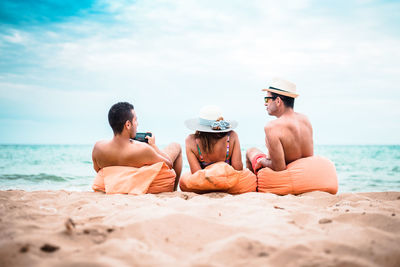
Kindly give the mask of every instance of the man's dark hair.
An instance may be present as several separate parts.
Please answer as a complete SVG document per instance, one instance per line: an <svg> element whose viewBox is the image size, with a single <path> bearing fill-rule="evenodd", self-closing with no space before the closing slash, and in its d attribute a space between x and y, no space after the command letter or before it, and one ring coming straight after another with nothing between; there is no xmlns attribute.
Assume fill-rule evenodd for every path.
<svg viewBox="0 0 400 267"><path fill-rule="evenodd" d="M129 103L125 102L121 102L114 104L110 109L108 115L108 120L111 127L115 135L116 134L121 134L125 124L127 120L131 121L132 123L133 117L132 110L134 109L133 105Z"/></svg>
<svg viewBox="0 0 400 267"><path fill-rule="evenodd" d="M289 107L293 109L294 107L294 101L295 99L291 97L285 96L271 92L271 95L274 97L279 97L283 102L286 107Z"/></svg>

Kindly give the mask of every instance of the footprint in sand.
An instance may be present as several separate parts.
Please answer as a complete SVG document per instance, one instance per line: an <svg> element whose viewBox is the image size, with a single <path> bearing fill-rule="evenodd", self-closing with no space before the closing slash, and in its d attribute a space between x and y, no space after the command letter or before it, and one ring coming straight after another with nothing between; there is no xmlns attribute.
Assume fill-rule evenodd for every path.
<svg viewBox="0 0 400 267"><path fill-rule="evenodd" d="M29 251L29 249L30 245L28 244L26 244L22 246L19 251L21 252L19 253L25 253Z"/></svg>
<svg viewBox="0 0 400 267"><path fill-rule="evenodd" d="M43 245L40 249L45 252L50 253L52 253L60 249L60 247L54 245L48 244L44 244L46 245Z"/></svg>
<svg viewBox="0 0 400 267"><path fill-rule="evenodd" d="M65 223L64 225L65 225L67 235L68 234L72 234L74 232L76 225L74 221L70 218L68 218Z"/></svg>
<svg viewBox="0 0 400 267"><path fill-rule="evenodd" d="M105 242L107 238L107 234L109 234L115 231L115 229L110 227L106 228L100 227L94 227L92 228L87 228L83 230L83 234L90 236L90 238L94 243L99 244Z"/></svg>
<svg viewBox="0 0 400 267"><path fill-rule="evenodd" d="M325 224L332 223L332 220L331 219L323 218L319 220L319 224Z"/></svg>

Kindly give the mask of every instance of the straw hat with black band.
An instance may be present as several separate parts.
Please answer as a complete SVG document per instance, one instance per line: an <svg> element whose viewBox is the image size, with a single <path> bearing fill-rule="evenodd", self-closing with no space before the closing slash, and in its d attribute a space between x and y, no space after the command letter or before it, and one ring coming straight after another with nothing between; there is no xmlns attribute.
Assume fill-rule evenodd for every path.
<svg viewBox="0 0 400 267"><path fill-rule="evenodd" d="M293 83L283 79L279 78L273 78L273 79L268 88L262 89L262 91L268 91L277 94L294 98L296 98L300 95L296 93L296 85Z"/></svg>

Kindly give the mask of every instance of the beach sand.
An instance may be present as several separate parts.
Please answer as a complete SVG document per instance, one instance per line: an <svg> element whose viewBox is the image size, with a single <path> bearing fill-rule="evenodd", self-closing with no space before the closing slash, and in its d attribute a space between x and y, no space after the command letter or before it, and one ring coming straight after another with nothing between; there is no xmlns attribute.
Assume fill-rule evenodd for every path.
<svg viewBox="0 0 400 267"><path fill-rule="evenodd" d="M223 193L212 193L203 195L179 192L137 196L125 195L108 195L90 192L44 191L29 192L13 190L0 192L0 266L286 266L400 266L400 192L358 193L344 193L336 195L320 192L307 193L299 196L279 196L271 194L251 193L235 196Z"/></svg>

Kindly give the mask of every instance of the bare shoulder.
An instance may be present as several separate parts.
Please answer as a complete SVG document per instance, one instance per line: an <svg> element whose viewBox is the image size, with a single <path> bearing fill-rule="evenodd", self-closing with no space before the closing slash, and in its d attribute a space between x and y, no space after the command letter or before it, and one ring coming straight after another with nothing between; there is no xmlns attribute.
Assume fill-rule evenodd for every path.
<svg viewBox="0 0 400 267"><path fill-rule="evenodd" d="M230 132L230 136L233 138L238 138L238 134L233 130L231 131Z"/></svg>
<svg viewBox="0 0 400 267"><path fill-rule="evenodd" d="M195 146L196 143L195 136L194 134L190 134L190 136L189 134L185 140L185 144L187 148L191 148Z"/></svg>
<svg viewBox="0 0 400 267"><path fill-rule="evenodd" d="M110 141L104 140L99 140L101 141L97 141L95 144L95 147L99 147L109 142Z"/></svg>
<svg viewBox="0 0 400 267"><path fill-rule="evenodd" d="M184 144L189 145L196 143L196 136L195 138L194 134L190 134L186 137L185 142L186 143Z"/></svg>
<svg viewBox="0 0 400 267"><path fill-rule="evenodd" d="M93 153L99 151L100 151L110 142L106 140L99 140L101 141L97 141L94 146L93 149Z"/></svg>
<svg viewBox="0 0 400 267"><path fill-rule="evenodd" d="M123 158L127 161L129 166L139 167L141 166L150 159L152 159L156 153L156 152L151 146L146 143L141 142L137 141L135 141L124 147L123 151L119 150L118 155Z"/></svg>
<svg viewBox="0 0 400 267"><path fill-rule="evenodd" d="M132 154L138 154L142 155L148 153L150 153L153 149L152 150L151 146L146 143L141 142L137 141L134 141L130 146L129 153Z"/></svg>
<svg viewBox="0 0 400 267"><path fill-rule="evenodd" d="M308 121L309 120L307 116L304 114L296 112L295 114L297 117L298 118L303 120L307 120Z"/></svg>
<svg viewBox="0 0 400 267"><path fill-rule="evenodd" d="M230 141L237 142L235 141L239 140L238 134L234 131L232 130L229 135L230 137Z"/></svg>
<svg viewBox="0 0 400 267"><path fill-rule="evenodd" d="M299 113L295 113L296 116L299 121L303 122L303 123L311 126L311 123L309 119L306 115Z"/></svg>
<svg viewBox="0 0 400 267"><path fill-rule="evenodd" d="M275 119L275 120L268 122L264 127L264 131L267 132L273 131L277 129L278 128L282 127L283 123L280 119Z"/></svg>
<svg viewBox="0 0 400 267"><path fill-rule="evenodd" d="M191 142L195 141L195 135L193 134L191 134L187 136L185 140L185 143Z"/></svg>
<svg viewBox="0 0 400 267"><path fill-rule="evenodd" d="M239 145L240 147L240 142L239 137L237 133L238 132L236 132L232 130L229 135L229 139L230 137L229 142L230 142L232 146L236 146Z"/></svg>

